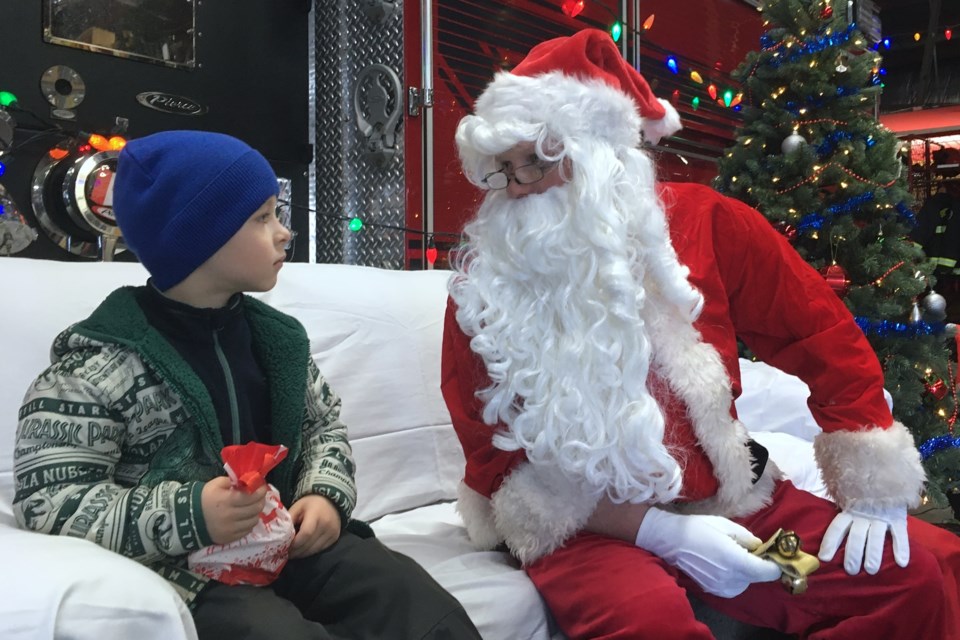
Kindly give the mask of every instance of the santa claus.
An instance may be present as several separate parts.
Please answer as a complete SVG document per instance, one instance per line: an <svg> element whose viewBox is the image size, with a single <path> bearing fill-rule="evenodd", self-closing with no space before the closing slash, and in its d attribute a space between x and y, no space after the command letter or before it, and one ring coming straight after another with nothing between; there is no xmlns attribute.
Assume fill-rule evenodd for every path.
<svg viewBox="0 0 960 640"><path fill-rule="evenodd" d="M523 565L570 638L711 637L693 615L685 591L744 621L810 637L948 638L960 632L960 545L954 535L906 516L920 497L925 476L912 437L891 415L883 397L881 369L870 346L837 296L755 210L698 185L657 183L651 158L640 146L679 130L679 117L670 104L655 98L646 82L602 31L588 30L537 45L513 71L497 74L456 131L465 176L489 193L465 231L466 243L456 258L445 325L442 387L467 460L458 506L474 544L489 549L503 543ZM823 431L814 446L833 503L793 488L737 420L733 400L740 390L736 337L763 360L803 379L811 389L809 405ZM824 562L804 595L791 595L779 585L780 567L749 552L781 527L792 529Z"/></svg>

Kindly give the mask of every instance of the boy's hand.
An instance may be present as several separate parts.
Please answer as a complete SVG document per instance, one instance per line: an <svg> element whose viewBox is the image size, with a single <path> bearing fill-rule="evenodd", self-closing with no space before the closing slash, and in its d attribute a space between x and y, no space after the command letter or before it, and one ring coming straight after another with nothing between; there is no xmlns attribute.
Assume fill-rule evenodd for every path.
<svg viewBox="0 0 960 640"><path fill-rule="evenodd" d="M300 558L312 555L329 547L337 541L340 535L341 527L341 520L339 512L330 500L320 495L308 495L299 499L290 507L289 511L297 531L289 553L289 558Z"/></svg>
<svg viewBox="0 0 960 640"><path fill-rule="evenodd" d="M213 541L218 544L227 544L243 537L251 531L258 521L265 502L267 488L266 484L249 494L232 487L230 480L226 475L212 479L203 486L201 497L201 505L207 529Z"/></svg>

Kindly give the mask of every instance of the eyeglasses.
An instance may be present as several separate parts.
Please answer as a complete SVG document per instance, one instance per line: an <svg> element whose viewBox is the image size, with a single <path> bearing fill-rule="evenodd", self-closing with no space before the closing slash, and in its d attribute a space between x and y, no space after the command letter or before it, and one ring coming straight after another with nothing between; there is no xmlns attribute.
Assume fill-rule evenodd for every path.
<svg viewBox="0 0 960 640"><path fill-rule="evenodd" d="M481 181L484 185L493 190L501 190L507 188L511 179L519 185L526 185L538 182L559 164L559 161L545 162L541 160L533 163L514 168L512 171L505 168L485 175Z"/></svg>

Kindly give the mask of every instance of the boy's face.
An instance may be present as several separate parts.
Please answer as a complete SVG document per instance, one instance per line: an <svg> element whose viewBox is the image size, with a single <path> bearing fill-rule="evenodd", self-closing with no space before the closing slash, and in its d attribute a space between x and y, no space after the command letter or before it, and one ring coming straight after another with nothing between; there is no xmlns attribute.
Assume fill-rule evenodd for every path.
<svg viewBox="0 0 960 640"><path fill-rule="evenodd" d="M277 276L286 258L285 247L291 238L290 231L281 224L276 214L277 198L272 196L258 208L228 242L193 273L205 279L208 286L228 295L239 292L259 292L271 290L277 282Z"/></svg>

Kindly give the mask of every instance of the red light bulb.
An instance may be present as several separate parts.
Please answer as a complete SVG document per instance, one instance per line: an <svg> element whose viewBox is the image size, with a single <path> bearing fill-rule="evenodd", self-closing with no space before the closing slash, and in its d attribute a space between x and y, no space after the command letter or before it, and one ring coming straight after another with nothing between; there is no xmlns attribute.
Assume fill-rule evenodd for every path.
<svg viewBox="0 0 960 640"><path fill-rule="evenodd" d="M561 8L564 14L571 18L573 18L580 14L583 10L585 0L564 0Z"/></svg>

